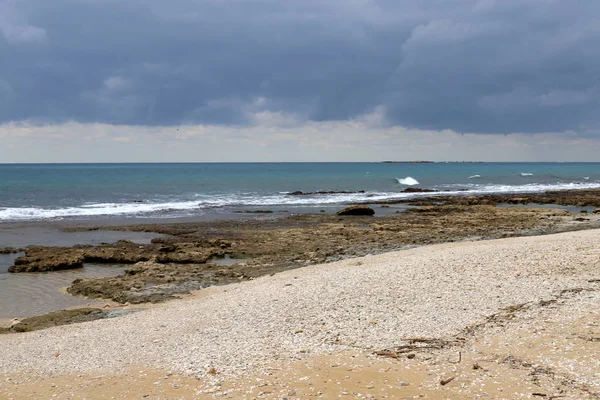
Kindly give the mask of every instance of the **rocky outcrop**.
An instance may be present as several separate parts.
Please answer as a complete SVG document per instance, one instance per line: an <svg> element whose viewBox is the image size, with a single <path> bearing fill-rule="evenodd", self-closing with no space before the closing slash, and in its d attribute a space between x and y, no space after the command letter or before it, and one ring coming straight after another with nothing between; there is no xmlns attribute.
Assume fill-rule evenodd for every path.
<svg viewBox="0 0 600 400"><path fill-rule="evenodd" d="M0 248L0 254L12 254L22 252L23 250L18 248L10 247L3 247L5 248Z"/></svg>
<svg viewBox="0 0 600 400"><path fill-rule="evenodd" d="M375 214L375 211L371 208L367 206L360 205L356 205L354 206L350 206L343 209L337 212L337 215L344 216L371 216Z"/></svg>
<svg viewBox="0 0 600 400"><path fill-rule="evenodd" d="M370 204L390 204L407 203L413 205L419 205L423 206L428 205L448 204L468 206L477 205L514 204L514 205L527 204L549 204L568 205L582 207L600 207L600 189L583 189L579 190L549 191L538 193L493 194L479 195L462 195L458 196L454 195L437 195L429 197L411 198L371 201Z"/></svg>
<svg viewBox="0 0 600 400"><path fill-rule="evenodd" d="M209 264L163 264L149 261L137 263L125 271L124 275L115 277L76 279L67 290L71 294L85 296L89 298L109 298L120 303L129 303L134 304L146 302L156 303L173 298L175 295L188 293L193 290L197 290L210 285L234 282L247 279L243 272L230 268L219 268Z"/></svg>
<svg viewBox="0 0 600 400"><path fill-rule="evenodd" d="M113 244L104 244L99 246L81 245L70 247L56 247L30 246L24 249L25 255L18 258L8 271L13 273L24 272L45 272L79 268L83 267L84 263L133 264L153 260L158 263L201 264L215 256L222 256L225 250L231 243L218 238L202 238L178 243L171 243L166 240L157 241L149 245L141 245L127 241L119 241Z"/></svg>
<svg viewBox="0 0 600 400"><path fill-rule="evenodd" d="M84 257L76 252L74 253L53 253L50 251L44 251L46 248L34 248L33 251L28 250L25 255L16 259L13 266L9 267L8 272L14 273L21 272L43 272L81 268L83 267Z"/></svg>

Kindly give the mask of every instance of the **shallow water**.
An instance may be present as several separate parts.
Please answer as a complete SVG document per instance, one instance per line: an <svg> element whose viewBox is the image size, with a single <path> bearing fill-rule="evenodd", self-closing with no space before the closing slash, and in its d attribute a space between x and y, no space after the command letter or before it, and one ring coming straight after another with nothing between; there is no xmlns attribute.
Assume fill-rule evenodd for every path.
<svg viewBox="0 0 600 400"><path fill-rule="evenodd" d="M2 226L0 223L0 248L5 247L12 247L21 248L30 245L57 246L72 246L78 244L98 245L102 243L113 243L119 240L128 240L135 243L144 244L150 243L153 238L164 236L159 234L147 232L138 232L99 230L76 232L64 232L55 227L25 226Z"/></svg>
<svg viewBox="0 0 600 400"><path fill-rule="evenodd" d="M549 209L564 210L573 213L579 213L583 212L592 213L597 209L597 207L591 206L576 206L570 205L548 204L529 203L527 204L513 204L501 203L496 205L499 207L510 207L533 208L544 208Z"/></svg>
<svg viewBox="0 0 600 400"><path fill-rule="evenodd" d="M75 297L65 292L64 288L69 287L73 280L80 278L116 276L122 274L127 267L122 265L92 264L85 264L84 268L73 270L44 273L6 273L7 268L11 265L17 255L0 255L0 319L20 318L37 315L76 306L84 306L92 301L83 297Z"/></svg>
<svg viewBox="0 0 600 400"><path fill-rule="evenodd" d="M122 274L126 267L122 265L96 264L87 264L81 269L43 273L8 273L7 270L22 253L15 254L0 254L0 319L19 318L37 315L76 306L83 306L90 303L89 299L72 296L64 291L75 279L84 278L116 276ZM119 240L129 240L136 243L143 244L149 243L153 238L164 236L155 233L100 230L79 232L63 232L58 227L44 226L0 226L0 247L12 247L21 248L30 245L59 246L72 246L78 244L97 245L104 242L113 243Z"/></svg>
<svg viewBox="0 0 600 400"><path fill-rule="evenodd" d="M209 262L207 263L213 264L219 266L231 266L239 264L245 262L245 259L233 258L230 254L226 254L222 257L213 257L207 261Z"/></svg>

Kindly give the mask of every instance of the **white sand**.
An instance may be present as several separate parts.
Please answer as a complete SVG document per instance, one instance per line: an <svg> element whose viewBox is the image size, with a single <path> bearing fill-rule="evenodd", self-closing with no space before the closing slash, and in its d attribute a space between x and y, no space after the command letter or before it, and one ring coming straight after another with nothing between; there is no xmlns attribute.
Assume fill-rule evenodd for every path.
<svg viewBox="0 0 600 400"><path fill-rule="evenodd" d="M600 279L600 230L592 230L545 236L507 239L481 242L444 244L308 267L229 286L209 290L210 294L171 302L127 316L21 334L0 335L0 374L12 374L26 370L37 375L107 372L138 366L167 369L176 372L203 374L212 366L224 375L236 374L265 365L275 357L283 360L353 348L379 349L395 345L404 337L440 337L454 334L468 325L479 322L502 307L549 298L563 289L600 286L588 280Z"/></svg>

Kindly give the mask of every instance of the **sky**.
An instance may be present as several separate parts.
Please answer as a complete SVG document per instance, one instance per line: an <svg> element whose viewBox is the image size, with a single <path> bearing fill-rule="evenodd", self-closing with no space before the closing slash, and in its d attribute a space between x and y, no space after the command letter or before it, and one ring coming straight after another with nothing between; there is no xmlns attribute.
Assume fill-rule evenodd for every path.
<svg viewBox="0 0 600 400"><path fill-rule="evenodd" d="M468 160L475 161L600 161L600 1L592 0L101 0L0 0L0 162L289 161Z"/></svg>

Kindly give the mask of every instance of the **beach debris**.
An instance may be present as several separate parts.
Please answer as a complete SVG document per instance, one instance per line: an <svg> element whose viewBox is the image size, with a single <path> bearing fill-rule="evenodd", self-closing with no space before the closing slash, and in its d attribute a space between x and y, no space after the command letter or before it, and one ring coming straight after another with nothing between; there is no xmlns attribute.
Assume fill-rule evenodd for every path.
<svg viewBox="0 0 600 400"><path fill-rule="evenodd" d="M440 381L440 385L444 386L453 381L456 377L455 376L453 377L449 377L451 378L444 379Z"/></svg>
<svg viewBox="0 0 600 400"><path fill-rule="evenodd" d="M374 352L375 355L392 358L398 358L402 355L416 351L423 350L440 349L461 343L458 341L453 341L431 338L406 338L400 340L409 343L392 349L386 349ZM414 352L411 357L407 355L408 358L414 358Z"/></svg>
<svg viewBox="0 0 600 400"><path fill-rule="evenodd" d="M343 209L337 212L337 215L344 216L344 215L359 216L371 216L375 214L375 211L371 208L367 206L361 205L353 205L355 206L350 206Z"/></svg>
<svg viewBox="0 0 600 400"><path fill-rule="evenodd" d="M462 360L462 353L460 350L458 353L458 359L459 360L455 361L448 360L448 362L455 364L457 364L461 362Z"/></svg>

